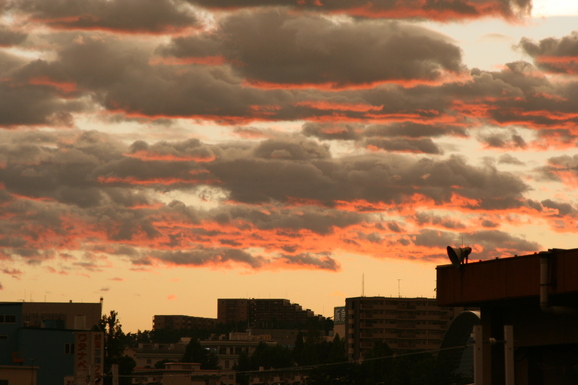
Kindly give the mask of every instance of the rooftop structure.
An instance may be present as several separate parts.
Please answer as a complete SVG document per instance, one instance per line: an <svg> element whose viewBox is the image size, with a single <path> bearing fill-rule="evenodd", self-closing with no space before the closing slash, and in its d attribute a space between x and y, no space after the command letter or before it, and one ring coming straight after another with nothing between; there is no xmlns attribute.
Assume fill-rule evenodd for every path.
<svg viewBox="0 0 578 385"><path fill-rule="evenodd" d="M553 384L561 385L578 383L578 297L578 249L565 250L551 249L545 252L458 265L437 266L437 303L443 306L476 306L480 308L481 325L474 326L475 340L475 385L504 384L530 385Z"/></svg>

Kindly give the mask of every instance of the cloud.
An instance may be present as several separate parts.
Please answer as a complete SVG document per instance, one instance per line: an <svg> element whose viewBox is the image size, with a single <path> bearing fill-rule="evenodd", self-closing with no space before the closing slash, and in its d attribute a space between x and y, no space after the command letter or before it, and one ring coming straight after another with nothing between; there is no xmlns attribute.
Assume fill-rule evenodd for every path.
<svg viewBox="0 0 578 385"><path fill-rule="evenodd" d="M13 30L5 26L0 25L0 47L4 47L15 46L21 44L27 38L27 34L24 32Z"/></svg>
<svg viewBox="0 0 578 385"><path fill-rule="evenodd" d="M260 7L283 6L301 10L348 14L354 16L373 18L385 17L395 19L395 18L428 19L443 21L466 19L473 19L486 16L498 16L509 19L529 14L532 6L531 0L511 0L488 1L484 0L472 1L430 1L426 2L414 0L409 0L399 3L383 0L348 2L333 0L322 1L316 0L211 0L187 0L192 4L200 5L208 8L223 9L235 9L243 7Z"/></svg>
<svg viewBox="0 0 578 385"><path fill-rule="evenodd" d="M441 154L444 152L436 145L435 145L431 139L389 139L375 138L366 140L366 146L371 149L380 149L392 152L409 152L433 154Z"/></svg>
<svg viewBox="0 0 578 385"><path fill-rule="evenodd" d="M428 229L420 232L415 238L414 245L432 248L445 249L445 246L454 246L463 244L471 246L473 250L470 256L470 260L481 259L489 259L498 257L529 253L539 249L540 245L536 242L528 241L523 238L511 235L505 232L496 230L484 230L471 233L465 233L456 235L448 232L438 231Z"/></svg>
<svg viewBox="0 0 578 385"><path fill-rule="evenodd" d="M450 237L475 225L448 215L427 214L427 210L444 210L448 207L465 213L522 210L529 205L524 196L529 188L519 176L496 170L493 166L475 167L459 156L442 159L387 153L334 157L326 146L298 135L284 136L251 143L206 144L198 140L148 143L141 140L126 145L103 133L13 132L1 133L1 161L12 166L0 169L0 182L6 195L2 213L11 220L0 221L0 230L11 235L0 240L8 255L36 264L74 253L83 255L68 263L71 268L92 271L108 270L114 258L129 261L136 267L163 265L216 268L240 268L257 271L267 269L313 269L337 271L341 265L332 255L337 249L378 256L380 247L410 247L409 237L417 231L443 229ZM214 185L227 199L221 205L203 209L177 201L164 203L153 197L168 191L182 191L192 196L203 194L200 187ZM384 210L397 213L404 220L380 222L374 214ZM493 228L496 221L488 220L484 226ZM170 177L178 182L165 184ZM574 214L561 210L561 216ZM405 207L411 201L414 208Z"/></svg>
<svg viewBox="0 0 578 385"><path fill-rule="evenodd" d="M533 58L536 66L542 70L553 73L572 74L578 74L578 31L574 31L569 35L558 38L550 37L536 42L528 38L522 38L516 47Z"/></svg>
<svg viewBox="0 0 578 385"><path fill-rule="evenodd" d="M77 30L107 30L120 32L143 33L177 32L192 27L198 26L198 19L190 9L182 5L179 1L163 0L95 0L86 2L82 1L68 0L60 1L8 0L3 7L8 10L24 17L32 23L42 23L54 29Z"/></svg>
<svg viewBox="0 0 578 385"><path fill-rule="evenodd" d="M427 261L445 261L445 246L467 240L481 259L537 251L541 245L522 236L527 231L575 233L578 216L571 191L575 191L578 87L573 69L576 34L537 41L522 39L518 48L534 59L533 64L520 60L491 71L465 67L459 42L415 23L417 18L444 21L499 17L512 21L530 11L531 3L521 1L349 2L343 1L205 0L96 0L91 2L22 0L2 3L7 14L0 32L0 256L3 273L21 277L37 264L50 273L77 275L110 270L124 263L136 272L171 267L236 270L246 272L289 270L341 271L341 255L376 258L410 258ZM486 32L485 40L504 37Z"/></svg>
<svg viewBox="0 0 578 385"><path fill-rule="evenodd" d="M498 160L498 163L502 164L521 165L519 166L526 164L510 154L501 154Z"/></svg>
<svg viewBox="0 0 578 385"><path fill-rule="evenodd" d="M445 72L457 73L463 70L460 49L449 42L447 38L430 30L413 25L393 22L356 21L349 23L338 23L322 17L292 15L284 12L271 11L267 12L247 12L232 15L220 22L218 29L205 34L176 38L169 44L158 51L164 56L173 56L180 59L221 56L248 82L255 85L273 85L298 86L325 85L338 88L356 85L369 85L385 81L414 82L439 80ZM421 48L428 45L427 51Z"/></svg>

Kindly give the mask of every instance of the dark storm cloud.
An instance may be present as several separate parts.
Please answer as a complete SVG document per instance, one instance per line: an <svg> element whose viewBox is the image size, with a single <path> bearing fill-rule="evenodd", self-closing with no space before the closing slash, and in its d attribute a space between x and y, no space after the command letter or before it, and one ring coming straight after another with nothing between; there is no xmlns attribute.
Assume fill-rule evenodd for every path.
<svg viewBox="0 0 578 385"><path fill-rule="evenodd" d="M517 47L527 54L531 56L534 60L535 65L542 70L555 73L561 73L578 74L578 31L574 31L569 35L559 38L550 37L536 42L528 38L522 38Z"/></svg>
<svg viewBox="0 0 578 385"><path fill-rule="evenodd" d="M138 32L158 33L163 32L175 32L183 29L197 26L198 21L196 16L179 0L100 0L82 1L72 0L50 1L24 0L8 0L2 8L6 11L15 12L28 18L34 23L40 22L54 28L63 29L82 29L86 30L99 29L133 33Z"/></svg>
<svg viewBox="0 0 578 385"><path fill-rule="evenodd" d="M247 12L233 15L221 22L218 29L205 35L174 38L172 43L158 51L163 55L181 58L201 58L205 56L222 55L248 82L271 84L296 85L326 84L338 87L387 81L430 81L439 79L443 71L458 72L463 71L460 48L448 42L447 38L430 30L412 25L394 22L374 21L339 23L320 17L290 15L282 12Z"/></svg>
<svg viewBox="0 0 578 385"><path fill-rule="evenodd" d="M430 18L435 20L468 19L486 16L499 16L507 18L511 18L529 14L533 5L530 0L501 0L495 1L481 0L465 1L461 0L453 1L429 1L407 0L401 3L392 0L354 1L324 0L209 0L186 0L193 4L216 9L235 9L246 7L282 6L305 10L335 13L348 13L356 16L400 18Z"/></svg>

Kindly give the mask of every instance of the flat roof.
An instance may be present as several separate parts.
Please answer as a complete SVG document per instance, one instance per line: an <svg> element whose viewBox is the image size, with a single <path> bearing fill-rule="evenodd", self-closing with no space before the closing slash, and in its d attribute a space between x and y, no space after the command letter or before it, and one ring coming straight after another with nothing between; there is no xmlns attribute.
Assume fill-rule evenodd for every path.
<svg viewBox="0 0 578 385"><path fill-rule="evenodd" d="M578 294L578 249L565 250L559 249L552 249L548 251L529 255L474 262L463 264L459 269L451 265L436 266L437 279L436 298L439 306L479 306L483 303L535 297L539 297L540 289L540 257L549 257L549 295Z"/></svg>

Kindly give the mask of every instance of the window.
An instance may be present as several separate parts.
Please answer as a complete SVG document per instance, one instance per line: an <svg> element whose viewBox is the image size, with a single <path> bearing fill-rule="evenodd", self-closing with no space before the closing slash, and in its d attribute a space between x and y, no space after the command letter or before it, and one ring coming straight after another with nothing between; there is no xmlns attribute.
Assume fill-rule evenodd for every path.
<svg viewBox="0 0 578 385"><path fill-rule="evenodd" d="M0 379L0 385L9 385L9 381L8 380Z"/></svg>
<svg viewBox="0 0 578 385"><path fill-rule="evenodd" d="M0 335L0 340L7 340L8 338L8 336L6 335Z"/></svg>
<svg viewBox="0 0 578 385"><path fill-rule="evenodd" d="M0 315L0 323L16 323L16 316L14 315Z"/></svg>
<svg viewBox="0 0 578 385"><path fill-rule="evenodd" d="M64 348L65 354L74 354L74 344L72 343L66 343Z"/></svg>

